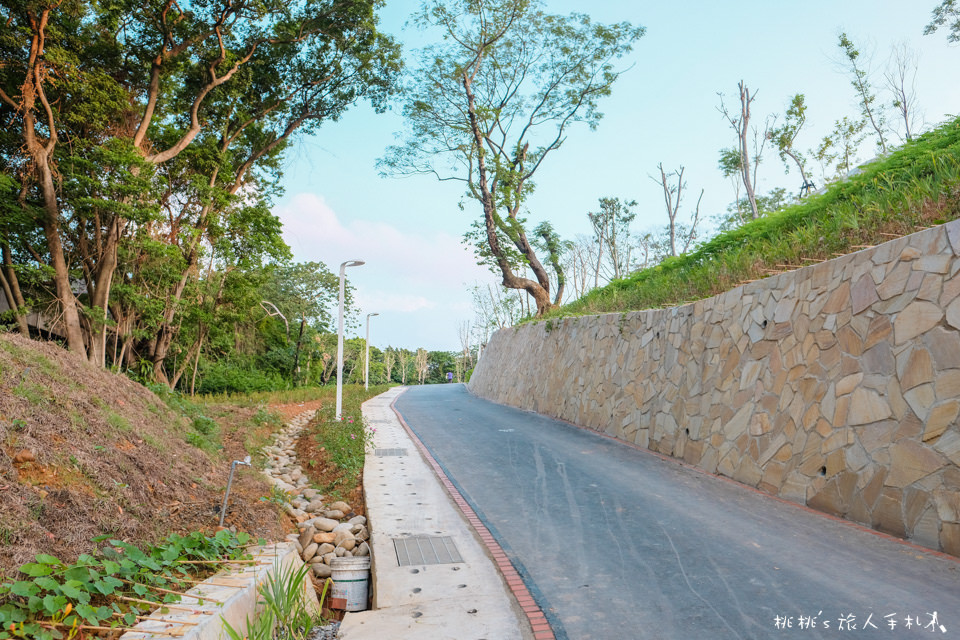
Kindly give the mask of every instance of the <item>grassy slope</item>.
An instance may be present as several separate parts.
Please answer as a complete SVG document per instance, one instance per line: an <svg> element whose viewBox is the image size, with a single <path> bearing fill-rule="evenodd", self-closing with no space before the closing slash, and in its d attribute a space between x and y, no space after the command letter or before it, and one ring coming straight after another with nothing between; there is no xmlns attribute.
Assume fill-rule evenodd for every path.
<svg viewBox="0 0 960 640"><path fill-rule="evenodd" d="M0 574L7 573L38 553L49 553L68 561L91 548L91 538L106 533L138 544L160 540L170 533L214 529L230 462L252 452L274 425L255 407L203 407L215 421L199 414L197 408L173 402L174 410L149 390L123 376L99 369L53 344L30 341L16 335L0 334ZM284 531L274 506L258 500L269 491L256 472L244 472L234 484L228 522L258 537L278 538ZM25 451L36 460L22 461Z"/></svg>
<svg viewBox="0 0 960 640"><path fill-rule="evenodd" d="M859 250L960 216L960 118L916 139L885 158L864 166L858 174L829 186L826 191L712 239L690 254L665 260L661 264L612 283L550 313L545 318L668 307L716 295L745 282Z"/></svg>

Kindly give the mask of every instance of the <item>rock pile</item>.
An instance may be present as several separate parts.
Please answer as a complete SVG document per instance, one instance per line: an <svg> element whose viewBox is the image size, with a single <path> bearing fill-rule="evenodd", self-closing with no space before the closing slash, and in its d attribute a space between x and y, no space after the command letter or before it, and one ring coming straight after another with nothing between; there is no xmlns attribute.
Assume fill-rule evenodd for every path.
<svg viewBox="0 0 960 640"><path fill-rule="evenodd" d="M323 496L309 486L309 479L296 459L295 445L300 433L312 417L312 412L305 412L296 416L275 435L273 443L262 450L267 457L264 473L273 486L285 495L283 509L298 522L299 534L291 534L288 539L293 541L304 562L310 566L315 576L325 578L331 575L330 563L334 557L365 556L370 555L369 535L365 516L356 515L350 505L342 501L337 501L327 504Z"/></svg>

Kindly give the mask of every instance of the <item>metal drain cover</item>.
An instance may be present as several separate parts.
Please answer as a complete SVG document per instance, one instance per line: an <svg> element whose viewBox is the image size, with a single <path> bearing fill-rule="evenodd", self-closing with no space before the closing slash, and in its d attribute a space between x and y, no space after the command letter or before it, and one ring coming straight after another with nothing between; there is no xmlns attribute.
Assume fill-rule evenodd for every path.
<svg viewBox="0 0 960 640"><path fill-rule="evenodd" d="M388 456L406 456L408 451L404 448L379 448L374 450L375 456L381 457Z"/></svg>
<svg viewBox="0 0 960 640"><path fill-rule="evenodd" d="M463 561L451 537L422 535L393 539L399 566L418 565L427 565L459 563Z"/></svg>

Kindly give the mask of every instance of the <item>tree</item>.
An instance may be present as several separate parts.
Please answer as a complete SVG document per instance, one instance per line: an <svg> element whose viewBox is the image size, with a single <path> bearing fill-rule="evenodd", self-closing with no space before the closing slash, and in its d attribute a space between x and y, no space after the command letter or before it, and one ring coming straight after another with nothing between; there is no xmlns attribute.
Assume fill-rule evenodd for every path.
<svg viewBox="0 0 960 640"><path fill-rule="evenodd" d="M679 169L668 174L663 167L662 163L658 163L660 174L659 180L650 176L654 181L661 185L664 197L664 202L669 221L667 231L669 256L677 256L677 236L680 235L683 242L683 247L680 253L686 253L692 243L696 238L696 228L699 221L700 205L704 192L702 188L696 205L689 229L685 228L677 222L677 218L686 184L683 178L685 168L681 165Z"/></svg>
<svg viewBox="0 0 960 640"><path fill-rule="evenodd" d="M947 25L949 29L949 33L947 37L948 41L952 43L960 42L960 4L955 0L943 0L940 4L933 9L931 22L924 29L924 35L929 35L935 32L941 27Z"/></svg>
<svg viewBox="0 0 960 640"><path fill-rule="evenodd" d="M865 65L860 61L861 53L845 33L840 33L838 45L843 52L846 62L847 69L852 78L851 83L857 94L861 113L865 122L869 122L877 137L877 144L883 154L887 154L887 146L884 134L885 124L885 117L882 110L876 104L876 96L872 91L869 75L869 59Z"/></svg>
<svg viewBox="0 0 960 640"><path fill-rule="evenodd" d="M384 383L390 383L392 380L392 372L396 359L396 350L390 347L389 347L383 351L384 377Z"/></svg>
<svg viewBox="0 0 960 640"><path fill-rule="evenodd" d="M558 302L551 296L549 274L528 237L523 213L525 201L534 187L534 176L549 155L561 147L572 126L581 122L594 129L600 120L599 99L609 94L620 73L613 62L627 54L644 30L626 23L599 25L580 13L565 17L546 14L535 0L426 0L414 18L419 27L439 29L443 41L422 50L404 110L408 131L406 143L390 148L382 164L386 173L397 175L421 173L464 183L467 197L478 202L482 211L480 259L488 257L498 270L504 287L526 291L535 300L538 316ZM531 270L533 279L517 272L517 263Z"/></svg>
<svg viewBox="0 0 960 640"><path fill-rule="evenodd" d="M46 256L36 252L35 261L51 265L68 347L103 365L109 325L132 327L140 322L136 308L111 305L115 276L126 277L145 259L163 259L168 269L162 289L150 292L165 301L161 312L149 321L157 335L139 341L158 372L178 328L177 313L205 248L223 239L235 242L255 218L269 219L269 200L279 175L279 157L295 134L313 131L323 120L336 120L349 105L366 96L382 111L400 70L397 45L376 32L375 0L328 0L262 4L221 0L185 8L173 0L142 4L105 4L74 0L67 4L7 2L2 9L7 30L0 34L0 117L20 134L3 138L0 170L23 177L20 201L43 211ZM82 274L83 287L71 278L71 272ZM176 246L179 256L160 247L164 244Z"/></svg>
<svg viewBox="0 0 960 640"><path fill-rule="evenodd" d="M476 315L475 327L484 333L514 325L523 317L523 312L521 302L517 297L510 295L505 295L506 290L502 287L488 284L485 288L476 283L471 289L474 310Z"/></svg>
<svg viewBox="0 0 960 640"><path fill-rule="evenodd" d="M801 198L816 186L810 179L807 173L805 164L806 160L802 152L796 149L795 141L806 121L806 114L805 95L797 94L792 97L787 109L784 123L779 127L772 129L769 133L770 138L779 151L779 155L789 173L788 157L795 164L801 174L802 182L800 192Z"/></svg>
<svg viewBox="0 0 960 640"><path fill-rule="evenodd" d="M750 129L751 106L756 96L755 92L751 93L743 80L738 83L740 106L739 114L731 113L724 102L722 93L718 94L721 102L718 110L734 131L738 139L736 148L722 150L720 166L726 176L738 175L744 188L750 211L749 219L756 219L759 215L755 192L758 168L762 160L762 156L772 123L773 118L767 118L762 136L755 127Z"/></svg>
<svg viewBox="0 0 960 640"><path fill-rule="evenodd" d="M579 233L573 241L568 244L564 256L564 268L573 287L574 299L578 298L587 293L591 288L589 284L592 275L595 285L599 283L599 262L597 258L597 244L594 238Z"/></svg>
<svg viewBox="0 0 960 640"><path fill-rule="evenodd" d="M619 198L606 198L599 198L599 211L586 214L592 225L597 251L597 266L594 286L598 286L598 280L602 265L607 266L607 279L620 279L629 273L632 247L629 227L636 215L631 209L637 205L636 201L627 201L621 202ZM605 246L607 259L604 265L603 254Z"/></svg>
<svg viewBox="0 0 960 640"><path fill-rule="evenodd" d="M418 348L415 357L415 368L417 372L419 384L424 384L428 368L428 351L422 348Z"/></svg>
<svg viewBox="0 0 960 640"><path fill-rule="evenodd" d="M412 358L411 359L412 354L408 350L401 348L396 351L397 363L399 365L401 376L401 384L405 385L407 375Z"/></svg>
<svg viewBox="0 0 960 640"><path fill-rule="evenodd" d="M329 331L332 327L331 307L338 302L339 288L339 278L322 263L316 262L273 265L268 271L270 278L261 289L263 295L285 312L287 316L300 320L291 370L291 376L296 384L299 374L300 354L304 340L304 335L308 322L318 331ZM345 308L350 309L352 305L353 286L345 285Z"/></svg>
<svg viewBox="0 0 960 640"><path fill-rule="evenodd" d="M903 140L912 140L917 118L916 76L919 63L919 57L916 51L909 48L904 42L894 47L884 75L888 90L892 93L893 97L891 104L895 109L904 126Z"/></svg>
<svg viewBox="0 0 960 640"><path fill-rule="evenodd" d="M846 116L835 122L833 131L824 138L813 155L820 162L826 176L826 168L833 165L833 178L842 177L849 173L856 163L856 154L865 137L866 120L861 119L852 120Z"/></svg>

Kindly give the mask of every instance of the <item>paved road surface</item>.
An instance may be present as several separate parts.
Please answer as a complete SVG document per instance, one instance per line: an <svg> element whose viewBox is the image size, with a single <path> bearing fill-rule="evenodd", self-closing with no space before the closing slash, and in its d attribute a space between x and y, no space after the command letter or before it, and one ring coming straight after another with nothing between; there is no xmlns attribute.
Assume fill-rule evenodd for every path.
<svg viewBox="0 0 960 640"><path fill-rule="evenodd" d="M396 402L401 415L428 447L513 560L550 619L558 638L585 639L677 638L682 639L863 637L868 638L928 637L960 638L960 563L828 518L558 421L491 403L471 396L461 384L412 387ZM790 628L778 629L778 617L790 622Z"/></svg>

